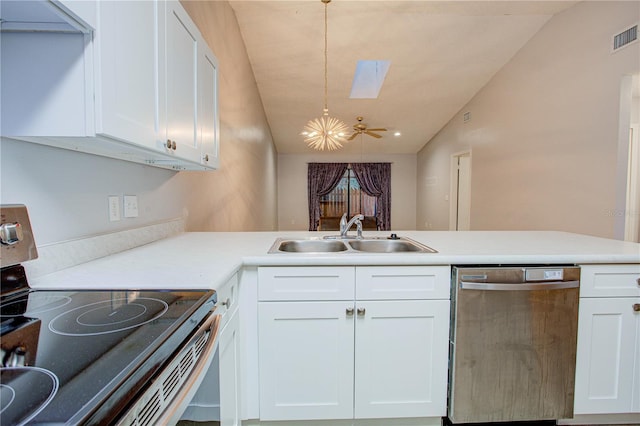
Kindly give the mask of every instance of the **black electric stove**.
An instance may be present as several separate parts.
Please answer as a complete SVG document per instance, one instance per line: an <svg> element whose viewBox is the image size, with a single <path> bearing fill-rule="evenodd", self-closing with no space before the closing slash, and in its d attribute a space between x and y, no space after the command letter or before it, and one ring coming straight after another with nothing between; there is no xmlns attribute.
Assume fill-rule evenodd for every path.
<svg viewBox="0 0 640 426"><path fill-rule="evenodd" d="M6 217L10 206L2 208L2 225L20 223L22 230L7 231L6 226L0 227L2 239L2 296L0 306L1 335L0 340L2 363L0 370L0 425L42 424L113 424L125 413L174 356L183 343L190 340L196 328L211 314L216 302L215 291L188 290L182 291L163 291L33 290L28 287L24 269L20 264L5 266L5 260L16 253L5 254L16 247L16 243L7 244L7 235L24 233L24 219L19 222Z"/></svg>

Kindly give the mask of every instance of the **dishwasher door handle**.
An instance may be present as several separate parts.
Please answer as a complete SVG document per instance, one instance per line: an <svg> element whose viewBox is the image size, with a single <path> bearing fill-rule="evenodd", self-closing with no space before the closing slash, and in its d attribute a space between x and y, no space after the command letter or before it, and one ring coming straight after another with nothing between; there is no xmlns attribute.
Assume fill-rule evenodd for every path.
<svg viewBox="0 0 640 426"><path fill-rule="evenodd" d="M562 289L579 288L579 280L575 280L571 281L556 281L527 283L483 283L460 281L460 289L477 290L504 291L524 291L547 290L555 290Z"/></svg>

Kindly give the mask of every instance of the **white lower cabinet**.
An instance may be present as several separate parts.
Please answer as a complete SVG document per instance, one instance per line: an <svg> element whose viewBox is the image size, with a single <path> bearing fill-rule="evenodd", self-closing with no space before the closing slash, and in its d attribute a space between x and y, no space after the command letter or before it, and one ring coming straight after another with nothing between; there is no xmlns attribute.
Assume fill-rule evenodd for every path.
<svg viewBox="0 0 640 426"><path fill-rule="evenodd" d="M259 307L260 420L366 419L373 418L439 417L446 415L449 310L448 289L449 267L341 267L337 268L259 267ZM327 298L322 292L324 276L329 281L328 289L336 300L305 300L304 293L313 295L307 299ZM292 300L291 291L281 291L297 286L305 291L297 295L298 300ZM412 300L417 295L434 294L433 300ZM395 286L400 300L394 300L390 286ZM376 291L372 292L370 282L375 282ZM380 300L382 293L387 300Z"/></svg>
<svg viewBox="0 0 640 426"><path fill-rule="evenodd" d="M640 391L638 375L640 371L638 363L640 356L638 335L640 328L640 312L634 311L634 304L640 306L640 298L595 298L580 300L580 305L575 392L575 414L594 414L639 412Z"/></svg>
<svg viewBox="0 0 640 426"><path fill-rule="evenodd" d="M260 420L342 419L351 418L353 414L354 333L353 316L346 314L346 309L353 309L353 302L277 302L259 303L260 397Z"/></svg>
<svg viewBox="0 0 640 426"><path fill-rule="evenodd" d="M588 265L582 267L581 290L578 332L575 391L575 415L626 414L640 412L640 265ZM640 422L639 414L636 421Z"/></svg>
<svg viewBox="0 0 640 426"><path fill-rule="evenodd" d="M225 327L222 331L219 339L219 361L220 393L220 426L238 426L241 424L240 411L240 343L239 314L237 309L232 315Z"/></svg>
<svg viewBox="0 0 640 426"><path fill-rule="evenodd" d="M405 300L401 301L375 301L357 302L355 348L355 418L418 417L441 416L445 414L448 353L449 300Z"/></svg>

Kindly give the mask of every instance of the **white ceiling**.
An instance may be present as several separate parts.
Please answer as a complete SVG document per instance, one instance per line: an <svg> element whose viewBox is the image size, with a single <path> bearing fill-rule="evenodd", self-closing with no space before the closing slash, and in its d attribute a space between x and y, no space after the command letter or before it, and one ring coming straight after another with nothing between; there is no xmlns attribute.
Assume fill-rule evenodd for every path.
<svg viewBox="0 0 640 426"><path fill-rule="evenodd" d="M333 0L328 6L329 21L328 40L329 95L328 104L331 115L341 119L350 126L356 123L356 116L363 116L370 127L385 127L390 130L379 140L364 135L364 150L377 153L417 153L551 17L576 3L572 1L456 1L391 1ZM278 153L311 153L299 132L309 119L321 116L323 105L323 88L324 6L320 0L290 1L255 0L251 1L231 0L244 40ZM363 59L392 61L378 99L348 99L357 60ZM362 141L359 136L342 150L347 153L359 153ZM395 130L402 132L401 138L392 136Z"/></svg>

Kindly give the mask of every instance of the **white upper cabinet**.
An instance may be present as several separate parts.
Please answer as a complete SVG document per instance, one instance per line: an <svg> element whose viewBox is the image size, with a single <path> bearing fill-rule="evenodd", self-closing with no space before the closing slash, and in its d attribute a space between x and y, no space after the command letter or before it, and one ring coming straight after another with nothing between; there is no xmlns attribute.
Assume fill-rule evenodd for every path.
<svg viewBox="0 0 640 426"><path fill-rule="evenodd" d="M129 2L104 1L100 3L100 21L95 34L96 64L96 133L127 141L156 150L161 149L159 138L159 89L156 71L158 59L156 53L158 20L157 15L158 3L153 1Z"/></svg>
<svg viewBox="0 0 640 426"><path fill-rule="evenodd" d="M40 0L25 2L3 2L0 13L20 22L21 15L33 15L33 8L41 8L53 16L63 16L63 21L25 31L3 33L1 54L2 96L2 136L44 144L176 170L210 170L218 166L219 137L217 92L218 86L217 61L196 26L178 1L132 1L60 2ZM2 29L9 29L13 23L3 20Z"/></svg>
<svg viewBox="0 0 640 426"><path fill-rule="evenodd" d="M161 46L163 45L160 63L161 71L161 83L164 89L165 97L161 102L161 106L166 112L165 118L166 136L167 142L171 144L171 151L177 155L198 162L200 161L200 153L198 123L198 54L199 46L202 42L195 24L189 18L182 6L176 1L168 1L166 5L164 17L164 31L161 30Z"/></svg>
<svg viewBox="0 0 640 426"><path fill-rule="evenodd" d="M219 166L219 127L218 98L214 95L218 93L218 64L216 58L206 44L201 44L198 59L199 88L198 92L199 96L198 111L199 140L201 148L203 164L216 168Z"/></svg>

